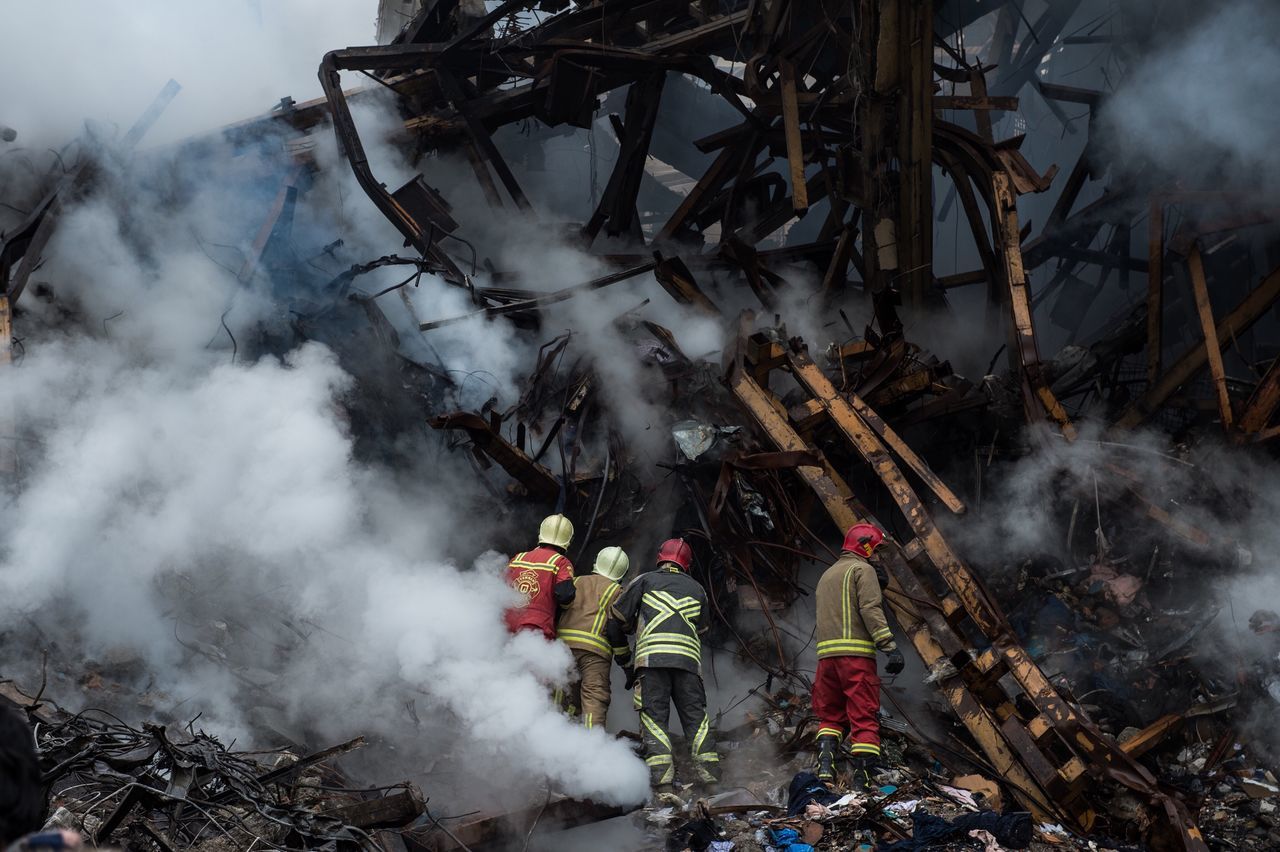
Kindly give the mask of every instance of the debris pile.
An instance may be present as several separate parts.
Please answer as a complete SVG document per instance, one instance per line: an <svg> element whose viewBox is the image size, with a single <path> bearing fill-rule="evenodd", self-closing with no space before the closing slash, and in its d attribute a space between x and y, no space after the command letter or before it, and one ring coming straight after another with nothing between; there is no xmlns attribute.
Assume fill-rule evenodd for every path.
<svg viewBox="0 0 1280 852"><path fill-rule="evenodd" d="M136 729L108 712L88 709L73 715L4 685L5 697L26 707L34 727L53 812L48 826L79 831L94 845L142 849L238 850L251 848L384 849L382 833L412 824L426 812L422 792L411 782L375 789L359 788L325 762L365 745L361 738L310 755L235 753L211 736L188 725L185 731L147 723Z"/></svg>
<svg viewBox="0 0 1280 852"><path fill-rule="evenodd" d="M1080 2L1049 2L1034 21L1015 2L968 4L908 0L512 3L425 2L390 44L332 50L318 66L325 98L282 108L181 146L183 157L254 150L278 192L265 220L253 223L239 281L270 277L289 320L256 329L248 358L277 353L307 339L330 344L360 384L349 405L354 431L374 443L428 431L471 460L491 499L478 512L524 512L553 505L581 525L574 561L592 545L644 548L658 528L686 536L716 617L712 639L769 678L747 723L719 733L723 744L768 742L767 766L739 767L756 800L706 804L669 834L678 849L926 848L926 835L1000 848L1275 849L1280 794L1253 708L1278 702L1276 648L1248 665L1204 648L1231 592L1205 594L1206 586L1259 568L1240 518L1257 504L1253 483L1209 474L1266 459L1280 433L1280 349L1275 346L1280 285L1274 212L1265 190L1176 185L1090 138L1061 175L1037 137L1080 132L1063 104L1104 112L1109 92L1053 82ZM40 723L55 795L90 836L170 849L220 837L240 849L250 837L283 847L363 844L420 816L423 801L412 786L353 791L310 756L270 769L203 736L58 715ZM805 610L812 566L830 562L842 531L866 520L892 534L882 583L899 632L915 647L935 707L890 686L901 743L878 796L837 797L779 817L778 791L807 763L816 723L808 704L811 648L789 628L788 613ZM291 227L323 162L313 150L330 123L351 174L415 256L345 257L334 240L326 256L350 261L347 272L321 275L291 247ZM718 352L695 351L631 300L607 319L635 386L622 389L661 413L645 427L662 457L633 441L608 360L560 323L566 301L653 283L668 309L718 325L724 336ZM519 338L536 349L517 395L470 405L431 341L441 328L480 321L495 341ZM538 268L497 268L498 246L473 243L460 202L436 187L445 175L485 199L484 216L543 234L607 272L552 285ZM0 260L0 359L12 350L11 321L66 202L93 182L91 170L65 173L3 238ZM526 188L556 138L595 141L611 134L617 157L590 209L571 214ZM404 148L422 172L395 190L376 175L352 107L391 97ZM464 296L469 313L420 317L421 303L380 298L412 284ZM947 271L936 246L941 221L960 227L978 269ZM404 283L363 295L356 282L388 266L405 268ZM963 343L981 362L969 377L947 358ZM1038 332L1049 323L1062 347L1051 359ZM124 139L131 148L172 91ZM1031 98L1050 130L1026 130ZM343 72L363 72L373 83L345 90ZM1022 475L1041 484L1034 494L1008 485ZM1035 531L988 545L1015 524ZM1280 636L1263 612L1253 633ZM468 162L475 184L449 164Z"/></svg>

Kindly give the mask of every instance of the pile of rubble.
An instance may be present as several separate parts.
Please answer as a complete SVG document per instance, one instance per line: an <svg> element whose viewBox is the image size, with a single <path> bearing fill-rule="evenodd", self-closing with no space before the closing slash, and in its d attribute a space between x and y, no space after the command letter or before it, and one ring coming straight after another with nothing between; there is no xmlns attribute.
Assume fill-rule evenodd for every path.
<svg viewBox="0 0 1280 852"><path fill-rule="evenodd" d="M1028 162L1029 135L996 136L1025 90L1057 116L1065 103L1103 109L1107 94L1036 78L1080 3L1056 2L1030 22L1016 3L624 1L537 4L552 15L534 20L518 0L479 12L474 4L426 1L391 44L334 50L319 64L325 99L293 104L181 147L189 158L219 147L264 152L279 194L255 226L239 280L290 279L315 296L305 311L291 303L288 335L258 334L263 353L283 339L329 342L375 399L352 419L382 437L430 425L473 460L497 507L555 506L581 520L582 546L633 542L655 503L671 507L674 529L695 543L697 572L718 616L714 636L778 684L745 729L720 733L724 743L765 737L777 756L750 804L713 800L679 828L691 849L846 848L910 839L939 818L1001 806L1029 814L1011 845L986 828L986 848L1275 849L1279 795L1264 744L1249 743L1248 704L1273 700L1276 659L1234 668L1189 649L1221 607L1181 581L1189 575L1228 576L1249 562L1248 547L1202 523L1229 504L1186 449L1212 433L1224 452L1265 454L1279 433L1280 353L1273 344L1280 269L1255 270L1255 259L1277 247L1273 205L1258 192L1153 185L1087 144L1063 179ZM91 837L164 849L207 843L322 848L392 844L377 830L421 820L422 800L412 786L354 791L320 764L331 752L265 766L202 735L53 713L38 721L56 798ZM840 531L867 519L892 532L885 597L938 695L945 742L908 723L881 792L782 816L780 792L805 765L812 727L801 655L776 618L807 595L803 571L830 558ZM551 291L537 289L537 270L494 268L423 174L391 191L373 173L350 104L390 89L412 151L465 156L494 215L513 216L593 256L612 272ZM718 363L684 350L673 331L632 311L613 322L666 413L669 459L658 463L627 446L602 394L603 373L568 333L544 339L543 321L560 302L650 276L679 308L721 324L726 336ZM392 306L351 290L359 276L391 264L464 293L495 334L526 336L542 345L517 401L459 410L454 376L410 345ZM283 248L317 162L307 137L330 121L357 182L417 256L358 259L345 274L323 280ZM1085 444L1096 450L1089 470L1059 470L1050 506L1061 547L992 564L962 542L986 499L1020 458ZM550 137L611 129L618 154L593 210L570 228L542 216L518 176ZM68 200L92 187L92 170L76 168L53 180L0 242L0 369L13 349L11 319ZM984 327L972 330L993 360L983 376L959 376L925 318L946 311L960 288L983 286ZM933 226L958 201L981 268L937 274ZM785 305L821 304L830 340L804 340L788 332ZM1128 290L1131 272L1146 273L1146 291L1100 324L1086 324L1093 302ZM1047 319L1070 333L1056 358L1042 358L1035 325ZM1018 206L1060 186L1038 231ZM519 124L528 129L519 164L494 139ZM728 122L696 138L681 121L690 110ZM123 141L132 147L174 93L166 91ZM992 33L976 53L959 35L985 19ZM363 71L376 83L344 92L341 71ZM1146 218L1148 254L1131 258L1130 239ZM1155 424L1170 435L1157 450L1134 431ZM423 340L457 316L412 321ZM935 204L935 164L951 182ZM0 470L13 469L13 447L0 443ZM654 825L688 819L653 810Z"/></svg>

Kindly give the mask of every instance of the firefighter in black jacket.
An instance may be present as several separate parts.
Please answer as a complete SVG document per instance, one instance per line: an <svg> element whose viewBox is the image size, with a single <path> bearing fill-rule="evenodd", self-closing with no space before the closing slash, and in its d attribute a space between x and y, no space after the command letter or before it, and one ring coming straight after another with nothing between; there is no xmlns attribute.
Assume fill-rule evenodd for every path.
<svg viewBox="0 0 1280 852"><path fill-rule="evenodd" d="M719 760L706 711L706 694L700 673L701 635L709 628L709 614L705 590L687 574L692 561L692 548L681 539L664 541L657 555L657 569L641 575L630 583L613 608L626 633L635 635L634 666L636 680L635 703L638 710L646 760L655 792L667 792L674 781L675 770L671 741L667 729L671 704L673 700L690 749L699 785L714 784Z"/></svg>

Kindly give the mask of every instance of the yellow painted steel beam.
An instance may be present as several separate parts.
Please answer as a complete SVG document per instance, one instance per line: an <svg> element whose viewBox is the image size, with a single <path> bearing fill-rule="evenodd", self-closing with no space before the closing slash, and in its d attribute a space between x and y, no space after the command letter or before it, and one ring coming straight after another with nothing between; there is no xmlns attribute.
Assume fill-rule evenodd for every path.
<svg viewBox="0 0 1280 852"><path fill-rule="evenodd" d="M1009 174L1000 170L992 174L993 195L992 208L996 250L1001 259L1002 271L1009 293L1014 325L1014 353L1019 363L1023 387L1023 397L1028 417L1031 421L1051 420L1069 442L1075 439L1077 431L1065 411L1046 383L1036 341L1030 295L1021 253L1016 200Z"/></svg>

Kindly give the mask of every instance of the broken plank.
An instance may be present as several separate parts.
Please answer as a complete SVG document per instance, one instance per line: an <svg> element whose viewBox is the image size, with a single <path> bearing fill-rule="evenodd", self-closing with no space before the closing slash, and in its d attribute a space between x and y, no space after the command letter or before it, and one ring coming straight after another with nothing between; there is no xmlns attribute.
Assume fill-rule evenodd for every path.
<svg viewBox="0 0 1280 852"><path fill-rule="evenodd" d="M1272 363L1248 400L1238 424L1240 431L1243 435L1250 435L1260 431L1266 427L1280 402L1280 358L1276 358ZM5 356L0 352L0 364Z"/></svg>
<svg viewBox="0 0 1280 852"><path fill-rule="evenodd" d="M404 826L415 820L425 812L424 797L416 785L407 784L404 790L377 798L331 806L325 812L346 824L362 829L393 828Z"/></svg>
<svg viewBox="0 0 1280 852"><path fill-rule="evenodd" d="M508 442L483 418L471 412L457 412L435 417L428 421L434 429L454 429L466 431L474 444L497 463L514 479L522 485L531 497L553 503L558 500L562 490L560 480L547 468L534 460L529 455Z"/></svg>
<svg viewBox="0 0 1280 852"><path fill-rule="evenodd" d="M1204 365L1208 357L1206 347L1200 342L1189 348L1148 390L1123 413L1113 426L1113 430L1126 430L1139 426ZM1216 325L1215 334L1220 344L1239 336L1253 326L1280 296L1280 267L1277 267L1226 316Z"/></svg>
<svg viewBox="0 0 1280 852"><path fill-rule="evenodd" d="M1198 246L1193 246L1187 260L1190 277L1192 282L1195 304L1201 325L1209 368L1214 382L1223 428L1228 430L1232 427L1233 415L1226 379L1220 344L1217 338L1211 303L1209 297L1201 253Z"/></svg>
<svg viewBox="0 0 1280 852"><path fill-rule="evenodd" d="M779 85L781 94L782 114L792 189L792 206L798 215L807 211L809 204L805 175L803 145L800 132L795 70L791 62L786 59L779 59L780 75Z"/></svg>

